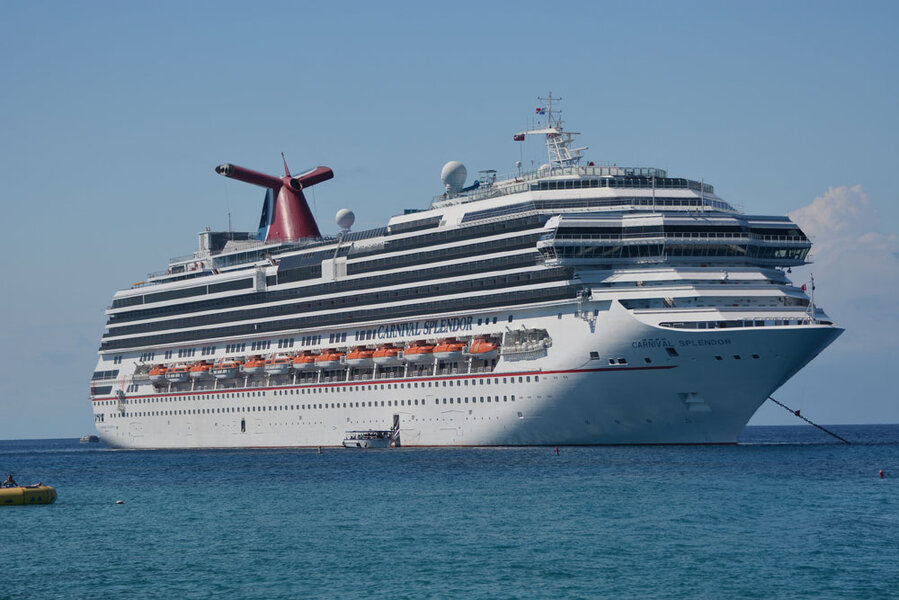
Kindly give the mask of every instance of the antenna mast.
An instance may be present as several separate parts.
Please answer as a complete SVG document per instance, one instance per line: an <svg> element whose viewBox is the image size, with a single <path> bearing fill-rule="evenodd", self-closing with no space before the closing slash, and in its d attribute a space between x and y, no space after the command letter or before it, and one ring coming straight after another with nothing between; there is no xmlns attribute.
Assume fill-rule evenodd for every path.
<svg viewBox="0 0 899 600"><path fill-rule="evenodd" d="M547 120L545 127L517 133L512 137L516 141L523 141L526 135L545 135L549 164L551 169L563 168L577 165L581 158L581 153L588 147L574 148L570 147L574 139L580 133L574 132L567 132L563 130L560 110L553 111L553 98L550 91L546 98L538 97L542 105L537 107L536 112L537 116L545 115ZM563 99L559 97L554 99L558 102Z"/></svg>

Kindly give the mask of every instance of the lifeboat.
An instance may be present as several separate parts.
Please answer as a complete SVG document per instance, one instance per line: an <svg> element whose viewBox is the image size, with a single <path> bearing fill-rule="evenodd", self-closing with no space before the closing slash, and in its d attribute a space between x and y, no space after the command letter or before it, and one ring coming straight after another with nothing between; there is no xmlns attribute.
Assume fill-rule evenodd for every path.
<svg viewBox="0 0 899 600"><path fill-rule="evenodd" d="M438 360L449 361L459 360L463 358L464 344L458 341L454 338L448 338L441 341L433 350L435 356Z"/></svg>
<svg viewBox="0 0 899 600"><path fill-rule="evenodd" d="M344 353L331 349L326 349L319 355L315 357L315 364L318 368L327 369L332 369L342 367L341 358L344 357Z"/></svg>
<svg viewBox="0 0 899 600"><path fill-rule="evenodd" d="M182 383L188 380L190 373L190 367L187 365L177 365L168 369L165 374L165 379L171 383Z"/></svg>
<svg viewBox="0 0 899 600"><path fill-rule="evenodd" d="M308 351L306 351L293 358L293 369L296 371L311 370L315 368L315 358L317 357Z"/></svg>
<svg viewBox="0 0 899 600"><path fill-rule="evenodd" d="M259 356L251 356L243 365L243 372L247 375L254 375L263 372L265 364L265 361Z"/></svg>
<svg viewBox="0 0 899 600"><path fill-rule="evenodd" d="M265 360L264 371L270 375L284 375L289 373L292 365L292 359L286 356L272 356Z"/></svg>
<svg viewBox="0 0 899 600"><path fill-rule="evenodd" d="M469 355L476 359L485 360L491 360L496 358L500 352L497 344L488 340L484 337L476 337L472 342L468 351Z"/></svg>
<svg viewBox="0 0 899 600"><path fill-rule="evenodd" d="M392 345L383 345L374 352L373 357L374 362L380 366L396 366L401 364L401 361L399 357L400 349Z"/></svg>
<svg viewBox="0 0 899 600"><path fill-rule="evenodd" d="M222 359L216 363L211 370L212 375L217 379L221 380L228 379L232 379L238 376L242 367L242 363L236 360L230 359Z"/></svg>
<svg viewBox="0 0 899 600"><path fill-rule="evenodd" d="M165 376L168 368L163 365L156 365L150 369L149 374L149 378L152 383L156 384L160 384L165 383L166 379Z"/></svg>
<svg viewBox="0 0 899 600"><path fill-rule="evenodd" d="M404 352L404 359L408 362L415 362L432 361L435 347L433 344L429 344L422 340L414 342L407 347Z"/></svg>
<svg viewBox="0 0 899 600"><path fill-rule="evenodd" d="M193 379L203 379L210 378L212 375L211 370L213 366L205 361L201 361L190 367L190 377Z"/></svg>
<svg viewBox="0 0 899 600"><path fill-rule="evenodd" d="M347 365L358 368L363 367L371 367L373 364L373 355L375 355L375 351L362 347L355 347L346 356L346 361Z"/></svg>
<svg viewBox="0 0 899 600"><path fill-rule="evenodd" d="M51 504L55 502L57 498L57 492L53 487L40 484L35 485L8 487L0 488L0 506L19 505L30 505Z"/></svg>

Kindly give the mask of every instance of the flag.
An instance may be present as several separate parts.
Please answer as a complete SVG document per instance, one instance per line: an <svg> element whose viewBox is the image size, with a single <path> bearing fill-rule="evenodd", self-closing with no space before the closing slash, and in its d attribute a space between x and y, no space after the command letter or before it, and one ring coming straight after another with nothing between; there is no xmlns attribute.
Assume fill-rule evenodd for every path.
<svg viewBox="0 0 899 600"><path fill-rule="evenodd" d="M544 108L536 108L536 114L539 115L543 115L546 113L546 109Z"/></svg>
<svg viewBox="0 0 899 600"><path fill-rule="evenodd" d="M525 134L521 133L517 133L519 134L514 134L513 139L513 141L524 141L525 139Z"/></svg>

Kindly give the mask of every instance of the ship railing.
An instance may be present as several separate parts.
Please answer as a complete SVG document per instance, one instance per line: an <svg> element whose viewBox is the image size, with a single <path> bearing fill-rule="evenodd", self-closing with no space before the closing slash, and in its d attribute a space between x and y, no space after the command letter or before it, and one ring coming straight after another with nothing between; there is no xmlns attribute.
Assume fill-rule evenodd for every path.
<svg viewBox="0 0 899 600"><path fill-rule="evenodd" d="M649 167L621 167L613 165L600 165L592 164L549 168L545 166L536 170L503 175L482 183L480 188L455 196L441 195L432 197L432 208L464 203L531 190L530 183L537 180L561 177L624 177L657 178L656 188L661 190L670 188L681 189L682 185L672 185L668 180L666 170ZM714 194L714 187L710 184L688 180L689 184L687 188L699 191L700 185L704 193Z"/></svg>
<svg viewBox="0 0 899 600"><path fill-rule="evenodd" d="M675 232L653 233L637 233L624 235L606 234L569 234L549 232L540 236L540 242L553 239L561 241L588 241L592 240L624 242L630 240L643 240L655 238L662 239L691 240L703 241L710 240L722 240L755 241L785 243L811 243L808 238L800 236L786 236L764 235L748 233L724 232Z"/></svg>

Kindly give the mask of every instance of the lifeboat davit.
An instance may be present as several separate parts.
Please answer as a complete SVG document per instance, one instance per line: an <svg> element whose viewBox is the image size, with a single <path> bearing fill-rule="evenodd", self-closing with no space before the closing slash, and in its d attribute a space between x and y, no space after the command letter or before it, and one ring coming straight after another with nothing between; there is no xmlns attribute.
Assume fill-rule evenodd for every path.
<svg viewBox="0 0 899 600"><path fill-rule="evenodd" d="M187 365L177 365L168 369L165 374L165 379L171 383L182 383L188 380L190 373L190 367Z"/></svg>
<svg viewBox="0 0 899 600"><path fill-rule="evenodd" d="M355 347L346 356L346 362L349 366L358 368L371 367L373 364L373 357L375 351L362 347Z"/></svg>
<svg viewBox="0 0 899 600"><path fill-rule="evenodd" d="M432 361L435 347L433 344L429 344L424 341L416 341L406 348L404 352L404 359L408 362L417 362Z"/></svg>
<svg viewBox="0 0 899 600"><path fill-rule="evenodd" d="M265 360L264 371L270 375L284 375L289 373L292 365L292 360L286 356L273 356Z"/></svg>
<svg viewBox="0 0 899 600"><path fill-rule="evenodd" d="M293 358L293 369L296 371L313 370L315 367L315 358L317 357L308 351L306 351Z"/></svg>
<svg viewBox="0 0 899 600"><path fill-rule="evenodd" d="M237 377L243 364L238 361L231 359L222 359L213 366L211 372L214 377L219 380L230 379Z"/></svg>
<svg viewBox="0 0 899 600"><path fill-rule="evenodd" d="M190 377L193 379L204 379L212 377L211 370L212 366L208 363L203 361L197 363L190 367Z"/></svg>
<svg viewBox="0 0 899 600"><path fill-rule="evenodd" d="M57 492L53 487L40 484L35 485L7 487L0 488L0 506L31 505L51 504L55 502L57 498Z"/></svg>
<svg viewBox="0 0 899 600"><path fill-rule="evenodd" d="M465 347L463 343L458 341L454 338L448 338L441 341L434 349L434 355L438 360L449 361L459 360L463 358L464 348Z"/></svg>
<svg viewBox="0 0 899 600"><path fill-rule="evenodd" d="M373 357L374 362L380 366L396 366L401 364L401 361L399 357L400 349L392 345L383 345L374 352Z"/></svg>
<svg viewBox="0 0 899 600"><path fill-rule="evenodd" d="M259 356L251 356L243 365L243 372L248 375L254 375L263 372L265 364L265 361Z"/></svg>
<svg viewBox="0 0 899 600"><path fill-rule="evenodd" d="M499 348L497 344L488 340L484 337L476 337L472 342L468 351L469 355L476 359L485 360L491 360L496 358L499 354Z"/></svg>
<svg viewBox="0 0 899 600"><path fill-rule="evenodd" d="M331 349L327 349L315 358L315 364L318 368L329 369L340 368L342 365L341 358L345 356L344 353Z"/></svg>
<svg viewBox="0 0 899 600"><path fill-rule="evenodd" d="M149 378L152 383L156 384L160 384L165 383L166 379L165 376L167 371L167 367L160 365L156 365L150 369L149 374Z"/></svg>

